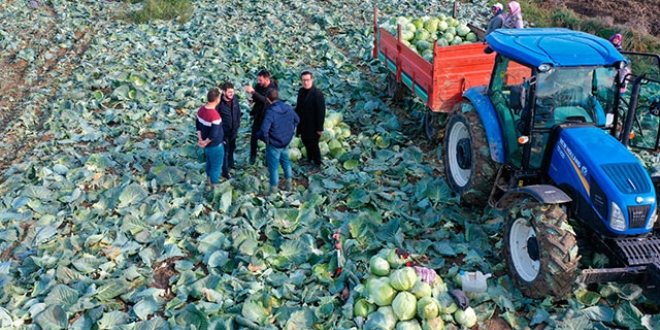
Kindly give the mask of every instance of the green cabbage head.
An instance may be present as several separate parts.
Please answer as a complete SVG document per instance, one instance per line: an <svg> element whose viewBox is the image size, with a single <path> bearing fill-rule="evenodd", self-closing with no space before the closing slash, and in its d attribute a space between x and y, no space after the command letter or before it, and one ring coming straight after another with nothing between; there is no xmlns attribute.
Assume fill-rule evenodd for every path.
<svg viewBox="0 0 660 330"><path fill-rule="evenodd" d="M363 327L364 330L393 330L396 323L391 323L388 319L386 315L382 313L377 311L378 312L370 313Z"/></svg>
<svg viewBox="0 0 660 330"><path fill-rule="evenodd" d="M392 302L396 295L396 291L387 283L383 281L375 284L372 288L370 294L371 299L376 305L381 306L389 306Z"/></svg>
<svg viewBox="0 0 660 330"><path fill-rule="evenodd" d="M396 270L390 275L390 279L389 283L395 290L402 291L406 291L412 289L415 284L418 280L418 276L415 270L411 267L406 267Z"/></svg>
<svg viewBox="0 0 660 330"><path fill-rule="evenodd" d="M409 290L416 298L420 299L423 297L432 295L432 289L430 285L420 280L418 280L413 287Z"/></svg>
<svg viewBox="0 0 660 330"><path fill-rule="evenodd" d="M443 330L445 329L445 325L443 319L439 317L434 317L436 318L427 319L422 321L422 330Z"/></svg>
<svg viewBox="0 0 660 330"><path fill-rule="evenodd" d="M437 317L439 313L438 303L435 299L429 296L421 298L417 303L417 314L420 318L425 319L429 319Z"/></svg>
<svg viewBox="0 0 660 330"><path fill-rule="evenodd" d="M398 320L402 321L406 321L414 318L416 314L417 306L417 300L413 294L404 291L397 294L392 303L392 308Z"/></svg>
<svg viewBox="0 0 660 330"><path fill-rule="evenodd" d="M376 306L373 304L367 301L368 300L363 298L358 300L357 300L354 305L354 312L355 316L367 317L370 314L376 310Z"/></svg>
<svg viewBox="0 0 660 330"><path fill-rule="evenodd" d="M468 328L470 328L477 324L477 319L476 314L472 307L469 307L464 311L458 308L454 314L454 318L458 324L462 325Z"/></svg>
<svg viewBox="0 0 660 330"><path fill-rule="evenodd" d="M396 330L422 330L422 328L417 320L413 319L411 320L398 322L396 326Z"/></svg>
<svg viewBox="0 0 660 330"><path fill-rule="evenodd" d="M376 255L371 258L369 264L371 273L375 275L381 276L388 275L388 274L390 270L390 265L388 261L383 258Z"/></svg>

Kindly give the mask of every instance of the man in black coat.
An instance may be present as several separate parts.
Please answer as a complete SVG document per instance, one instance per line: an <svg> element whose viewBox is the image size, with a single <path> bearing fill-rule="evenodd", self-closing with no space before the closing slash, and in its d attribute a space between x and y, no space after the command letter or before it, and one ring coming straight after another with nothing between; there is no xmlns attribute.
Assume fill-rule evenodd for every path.
<svg viewBox="0 0 660 330"><path fill-rule="evenodd" d="M249 85L244 86L244 90L253 96L248 100L254 104L250 114L253 118L250 145L250 156L249 163L254 165L258 148L258 141L257 134L261 128L265 115L265 111L268 106L266 99L267 91L270 89L278 89L277 83L271 80L271 74L266 70L262 70L258 73L257 84L253 87Z"/></svg>
<svg viewBox="0 0 660 330"><path fill-rule="evenodd" d="M297 128L297 133L301 138L301 140L305 147L308 161L313 165L312 169L317 169L321 164L321 155L319 147L320 136L323 134L326 109L323 93L313 84L312 72L304 71L301 75L302 85L303 87L298 90L297 103L295 110L301 120Z"/></svg>
<svg viewBox="0 0 660 330"><path fill-rule="evenodd" d="M234 153L236 149L236 139L240 126L241 116L241 112L238 98L235 93L235 86L230 82L225 82L220 88L224 91L220 102L216 108L220 115L222 120L222 125L224 132L225 147L224 160L222 170L222 176L229 180L230 177L229 169L234 168Z"/></svg>

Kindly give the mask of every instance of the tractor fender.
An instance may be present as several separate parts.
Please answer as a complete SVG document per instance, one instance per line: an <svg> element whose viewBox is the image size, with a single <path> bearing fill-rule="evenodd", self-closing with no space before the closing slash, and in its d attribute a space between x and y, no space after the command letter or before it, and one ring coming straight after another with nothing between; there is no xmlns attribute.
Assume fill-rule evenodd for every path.
<svg viewBox="0 0 660 330"><path fill-rule="evenodd" d="M513 189L505 193L495 205L495 208L500 210L507 208L514 203L518 203L523 198L530 197L542 204L561 204L571 202L572 200L566 193L559 188L555 186L544 184L539 185L533 185L525 186Z"/></svg>
<svg viewBox="0 0 660 330"><path fill-rule="evenodd" d="M490 150L491 158L496 162L501 164L505 162L505 152L503 138L502 128L495 109L490 99L487 94L487 86L476 86L478 87L473 87L464 92L463 96L470 101L478 113L484 127Z"/></svg>

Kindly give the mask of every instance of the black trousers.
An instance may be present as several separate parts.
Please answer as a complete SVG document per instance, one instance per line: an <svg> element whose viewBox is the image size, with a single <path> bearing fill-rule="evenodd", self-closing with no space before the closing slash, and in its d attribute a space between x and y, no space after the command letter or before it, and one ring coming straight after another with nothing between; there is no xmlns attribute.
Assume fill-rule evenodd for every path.
<svg viewBox="0 0 660 330"><path fill-rule="evenodd" d="M234 167L234 153L236 149L236 137L235 136L228 138L225 148L223 165L222 170L222 176L226 176L229 174L229 170Z"/></svg>
<svg viewBox="0 0 660 330"><path fill-rule="evenodd" d="M310 138L306 137L302 137L301 140L306 150L307 155L307 159L313 164L319 166L321 165L321 154L319 144L320 137L314 137Z"/></svg>
<svg viewBox="0 0 660 330"><path fill-rule="evenodd" d="M258 143L259 139L257 138L257 134L260 130L261 126L261 122L254 121L252 127L251 135L250 140L250 162L252 162L257 159L256 158L257 153L258 149Z"/></svg>

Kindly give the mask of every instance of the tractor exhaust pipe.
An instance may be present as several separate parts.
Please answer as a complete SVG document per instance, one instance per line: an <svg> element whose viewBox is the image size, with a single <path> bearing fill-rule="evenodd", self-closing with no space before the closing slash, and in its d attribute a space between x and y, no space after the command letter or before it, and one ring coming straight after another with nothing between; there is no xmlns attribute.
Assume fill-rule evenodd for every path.
<svg viewBox="0 0 660 330"><path fill-rule="evenodd" d="M632 90L631 100L630 100L628 112L625 118L625 122L622 128L621 135L621 143L626 146L629 146L630 135L632 130L633 123L636 116L636 108L638 103L638 99L641 88L641 82L644 78L646 74L641 74L635 79L634 84Z"/></svg>

